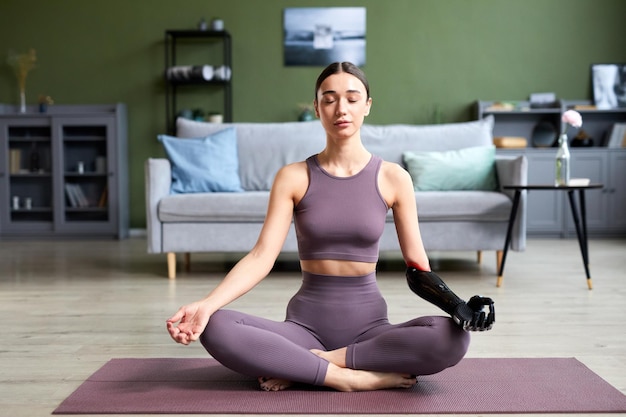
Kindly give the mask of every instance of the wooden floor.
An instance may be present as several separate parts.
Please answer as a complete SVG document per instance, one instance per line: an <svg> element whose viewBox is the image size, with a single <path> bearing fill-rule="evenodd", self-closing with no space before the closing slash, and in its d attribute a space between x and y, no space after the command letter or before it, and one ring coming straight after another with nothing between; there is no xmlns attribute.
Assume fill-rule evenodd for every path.
<svg viewBox="0 0 626 417"><path fill-rule="evenodd" d="M111 358L134 357L202 357L207 355L198 343L187 347L172 342L165 330L165 320L181 305L203 295L218 282L229 259L215 255L193 255L191 273L180 272L177 280L167 280L165 255L146 255L145 241L139 237L123 241L0 242L0 311L3 322L0 343L0 416L46 416L90 375ZM495 288L495 253L485 253L481 265L476 264L476 253L430 253L433 267L459 295L466 298L477 293L496 299L497 323L491 332L474 335L468 357L576 357L618 389L626 394L626 240L590 240L590 249L593 292L587 289L578 246L575 240L531 239L525 252L509 252L503 287ZM252 292L234 303L234 307L271 318L283 319L286 302L299 285L299 273L287 267L293 263L285 261L281 270L275 271ZM419 299L408 290L401 269L388 265L379 275L379 285L388 302L392 321L403 321L419 315L439 313L437 309Z"/></svg>

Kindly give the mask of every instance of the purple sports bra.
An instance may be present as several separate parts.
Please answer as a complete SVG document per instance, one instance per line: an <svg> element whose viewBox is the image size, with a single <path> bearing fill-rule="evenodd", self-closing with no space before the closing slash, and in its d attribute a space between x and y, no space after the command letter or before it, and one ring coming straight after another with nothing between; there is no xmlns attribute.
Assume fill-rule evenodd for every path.
<svg viewBox="0 0 626 417"><path fill-rule="evenodd" d="M304 196L295 208L294 220L300 259L304 260L327 259L367 262L377 262L379 254L379 240L383 232L388 206L379 192L377 179L382 161L381 157L373 156L365 167L356 175L349 177L338 177L331 175L320 167L317 157L313 155L306 160L309 172L309 186Z"/></svg>

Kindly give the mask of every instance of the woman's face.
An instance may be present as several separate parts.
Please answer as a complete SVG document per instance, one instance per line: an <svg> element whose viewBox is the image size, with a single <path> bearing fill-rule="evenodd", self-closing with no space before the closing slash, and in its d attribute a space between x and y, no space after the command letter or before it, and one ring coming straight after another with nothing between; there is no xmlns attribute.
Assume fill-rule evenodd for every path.
<svg viewBox="0 0 626 417"><path fill-rule="evenodd" d="M348 73L343 72L331 75L324 80L317 92L317 96L314 103L316 115L321 121L327 133L334 137L350 137L358 132L365 118L369 113L372 100L368 98L365 86L358 78Z"/></svg>

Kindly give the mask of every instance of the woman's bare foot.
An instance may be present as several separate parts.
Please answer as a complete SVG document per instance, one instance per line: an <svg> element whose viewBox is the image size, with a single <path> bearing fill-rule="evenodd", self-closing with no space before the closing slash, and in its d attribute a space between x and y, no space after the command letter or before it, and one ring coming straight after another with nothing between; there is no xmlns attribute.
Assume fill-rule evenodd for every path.
<svg viewBox="0 0 626 417"><path fill-rule="evenodd" d="M284 390L288 388L294 384L290 381L282 379L274 378L259 377L258 380L261 388L265 391L279 391Z"/></svg>
<svg viewBox="0 0 626 417"><path fill-rule="evenodd" d="M388 373L357 370L346 368L342 368L331 363L329 363L324 385L335 389L339 391L351 392L352 391L365 391L398 388L410 388L416 384L417 380L414 375L395 373Z"/></svg>

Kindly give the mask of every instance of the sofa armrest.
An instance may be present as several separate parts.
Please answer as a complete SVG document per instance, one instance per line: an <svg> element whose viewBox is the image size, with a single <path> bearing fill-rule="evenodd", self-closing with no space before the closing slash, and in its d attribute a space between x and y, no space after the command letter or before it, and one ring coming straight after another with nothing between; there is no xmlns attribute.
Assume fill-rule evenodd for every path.
<svg viewBox="0 0 626 417"><path fill-rule="evenodd" d="M146 222L147 236L147 247L148 253L163 253L162 230L162 225L158 216L158 206L161 199L170 194L171 180L171 169L170 160L163 158L150 158L145 163L144 169L145 173Z"/></svg>
<svg viewBox="0 0 626 417"><path fill-rule="evenodd" d="M500 191L507 194L512 200L515 192L512 190L504 190L501 186L508 185L527 185L527 180L528 164L526 156L512 156L496 155L496 167ZM511 249L517 251L524 251L526 244L526 221L527 211L526 206L527 202L526 197L526 191L522 191L520 198L516 219L513 227L511 241Z"/></svg>

